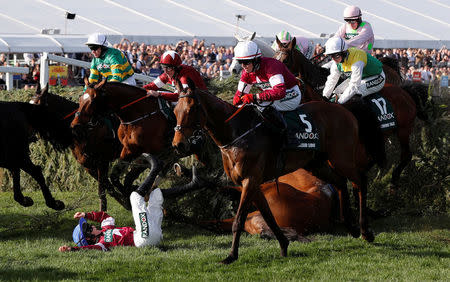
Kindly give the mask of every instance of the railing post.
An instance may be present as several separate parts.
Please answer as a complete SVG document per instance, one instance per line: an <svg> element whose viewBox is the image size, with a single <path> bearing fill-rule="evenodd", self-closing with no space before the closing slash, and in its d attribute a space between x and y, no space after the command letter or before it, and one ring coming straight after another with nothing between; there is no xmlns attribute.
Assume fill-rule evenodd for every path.
<svg viewBox="0 0 450 282"><path fill-rule="evenodd" d="M9 91L13 90L13 73L8 72L4 74L6 74L6 79L5 84L6 82L7 91Z"/></svg>
<svg viewBox="0 0 450 282"><path fill-rule="evenodd" d="M48 53L46 52L44 52L41 57L40 72L40 81L41 89L42 89L47 85L49 78L49 70L48 57Z"/></svg>

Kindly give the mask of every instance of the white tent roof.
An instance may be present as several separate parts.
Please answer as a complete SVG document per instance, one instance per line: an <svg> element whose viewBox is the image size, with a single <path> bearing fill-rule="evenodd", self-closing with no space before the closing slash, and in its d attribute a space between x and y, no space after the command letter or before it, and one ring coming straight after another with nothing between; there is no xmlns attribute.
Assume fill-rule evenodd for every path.
<svg viewBox="0 0 450 282"><path fill-rule="evenodd" d="M22 0L18 1L3 0L0 15L0 50L8 50L12 52L18 52L32 46L42 48L41 51L54 48L68 52L79 52L86 35L93 32L101 32L109 35L110 41L114 42L122 37L135 38L145 42L155 43L188 39L193 37L223 39L233 45L232 38L237 29L237 15L244 15L246 20L239 20L239 32L245 34L255 31L269 42L281 30L289 30L292 34L319 40L321 34L333 34L343 22L342 13L345 7L354 3L349 1L331 0L311 1L289 0L154 0L150 1L132 0ZM450 0L363 0L356 3L362 10L364 19L372 24L376 38L375 46L382 47L424 47L437 48L450 42ZM59 29L60 33L70 36L38 36L42 29ZM65 12L76 13L75 20L66 20Z"/></svg>

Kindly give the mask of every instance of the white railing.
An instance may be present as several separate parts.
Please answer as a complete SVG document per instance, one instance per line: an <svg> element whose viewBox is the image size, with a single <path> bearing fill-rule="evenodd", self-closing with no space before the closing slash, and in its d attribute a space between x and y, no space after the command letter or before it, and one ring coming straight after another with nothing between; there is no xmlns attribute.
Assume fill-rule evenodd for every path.
<svg viewBox="0 0 450 282"><path fill-rule="evenodd" d="M49 80L49 66L48 62L51 61L58 62L70 65L72 65L84 68L89 69L91 64L89 62L83 61L78 60L55 55L44 52L41 58L40 77L40 81L41 87L45 87ZM135 79L146 82L152 82L155 78L148 76L140 74L135 74Z"/></svg>
<svg viewBox="0 0 450 282"><path fill-rule="evenodd" d="M0 73L6 73L6 87L8 91L12 90L13 88L13 74L28 74L30 70L29 69L28 67L22 67L4 66L0 66Z"/></svg>

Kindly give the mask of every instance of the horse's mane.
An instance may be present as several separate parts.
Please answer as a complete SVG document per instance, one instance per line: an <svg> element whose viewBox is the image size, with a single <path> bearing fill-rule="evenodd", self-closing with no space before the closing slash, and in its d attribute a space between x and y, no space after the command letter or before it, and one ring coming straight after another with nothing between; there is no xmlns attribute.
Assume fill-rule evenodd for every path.
<svg viewBox="0 0 450 282"><path fill-rule="evenodd" d="M293 47L292 51L294 56L300 59L300 65L298 70L303 80L314 88L317 89L324 85L329 74L329 70L313 63L304 56L300 51Z"/></svg>
<svg viewBox="0 0 450 282"><path fill-rule="evenodd" d="M18 109L23 112L26 117L28 122L34 130L36 130L43 139L50 142L58 151L61 151L68 147L72 144L72 135L71 128L67 126L63 120L57 114L47 110L45 106L29 104L29 103L16 102Z"/></svg>
<svg viewBox="0 0 450 282"><path fill-rule="evenodd" d="M378 60L384 65L386 65L394 70L399 76L399 77L403 77L401 75L399 64L397 59L396 58L388 57L382 57Z"/></svg>
<svg viewBox="0 0 450 282"><path fill-rule="evenodd" d="M79 104L69 99L53 93L47 92L46 95L48 95L47 99L50 99L54 101L58 108L56 109L50 109L58 112L61 114L62 111L64 115L66 110L67 112L76 108L78 108Z"/></svg>
<svg viewBox="0 0 450 282"><path fill-rule="evenodd" d="M146 94L146 90L143 88L137 86L129 85L124 83L118 82L107 82L104 86L104 87L121 88L128 89L126 90L133 91L138 91L144 94Z"/></svg>

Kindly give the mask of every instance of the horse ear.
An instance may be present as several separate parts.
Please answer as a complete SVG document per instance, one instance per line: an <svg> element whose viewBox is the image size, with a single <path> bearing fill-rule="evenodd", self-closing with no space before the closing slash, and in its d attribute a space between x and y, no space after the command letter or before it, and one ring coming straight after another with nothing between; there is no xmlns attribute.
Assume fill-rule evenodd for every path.
<svg viewBox="0 0 450 282"><path fill-rule="evenodd" d="M250 41L251 41L255 38L256 34L256 32L254 32L250 38L249 42Z"/></svg>
<svg viewBox="0 0 450 282"><path fill-rule="evenodd" d="M278 46L279 49L281 49L282 45L281 41L279 40L277 36L276 37L276 42Z"/></svg>
<svg viewBox="0 0 450 282"><path fill-rule="evenodd" d="M89 85L89 80L87 76L85 76L84 79L85 86L88 87Z"/></svg>
<svg viewBox="0 0 450 282"><path fill-rule="evenodd" d="M289 49L291 49L295 48L296 44L296 37L293 37L293 38L289 44Z"/></svg>
<svg viewBox="0 0 450 282"><path fill-rule="evenodd" d="M40 82L37 82L36 85L36 94L41 94L41 89Z"/></svg>
<svg viewBox="0 0 450 282"><path fill-rule="evenodd" d="M49 84L47 83L45 87L42 89L41 94L41 95L49 93L48 92Z"/></svg>
<svg viewBox="0 0 450 282"><path fill-rule="evenodd" d="M188 87L193 91L195 91L196 87L194 81L192 79L188 78L187 79Z"/></svg>

